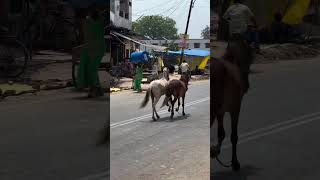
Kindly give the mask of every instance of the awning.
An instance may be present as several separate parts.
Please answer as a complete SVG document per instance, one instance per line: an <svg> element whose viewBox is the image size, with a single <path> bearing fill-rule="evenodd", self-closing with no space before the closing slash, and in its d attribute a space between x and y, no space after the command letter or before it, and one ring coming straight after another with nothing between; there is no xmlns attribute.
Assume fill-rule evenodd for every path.
<svg viewBox="0 0 320 180"><path fill-rule="evenodd" d="M117 32L113 32L115 31L111 32L111 34L118 36L131 41L135 43L139 44L143 46L148 47L155 50L162 51L164 51L168 48L163 46L158 46L149 44L145 44L131 38L121 34Z"/></svg>
<svg viewBox="0 0 320 180"><path fill-rule="evenodd" d="M187 49L189 50L184 50L184 55L189 56L196 56L205 57L210 56L210 51L205 50L191 49ZM181 55L181 51L168 51L168 54L179 55Z"/></svg>

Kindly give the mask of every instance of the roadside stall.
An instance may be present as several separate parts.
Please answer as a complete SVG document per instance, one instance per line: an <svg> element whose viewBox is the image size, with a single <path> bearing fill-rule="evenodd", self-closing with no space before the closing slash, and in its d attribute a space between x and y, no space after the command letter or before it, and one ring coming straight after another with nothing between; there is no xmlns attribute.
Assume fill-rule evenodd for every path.
<svg viewBox="0 0 320 180"><path fill-rule="evenodd" d="M198 68L199 70L204 71L210 59L210 51L205 50L189 49L188 50L184 50L184 56L187 63L189 64L191 71L195 71L198 66ZM178 63L181 56L181 51L169 51L166 53L170 56L174 56L175 57Z"/></svg>

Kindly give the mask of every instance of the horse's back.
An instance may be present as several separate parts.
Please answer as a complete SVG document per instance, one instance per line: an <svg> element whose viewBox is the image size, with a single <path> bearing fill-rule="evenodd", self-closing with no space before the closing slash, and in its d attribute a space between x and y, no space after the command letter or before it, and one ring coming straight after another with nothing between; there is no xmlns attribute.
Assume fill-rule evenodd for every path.
<svg viewBox="0 0 320 180"><path fill-rule="evenodd" d="M167 89L166 95L169 96L174 95L176 97L180 97L184 95L186 91L186 87L182 81L181 80L173 79L174 80L170 80L168 84Z"/></svg>

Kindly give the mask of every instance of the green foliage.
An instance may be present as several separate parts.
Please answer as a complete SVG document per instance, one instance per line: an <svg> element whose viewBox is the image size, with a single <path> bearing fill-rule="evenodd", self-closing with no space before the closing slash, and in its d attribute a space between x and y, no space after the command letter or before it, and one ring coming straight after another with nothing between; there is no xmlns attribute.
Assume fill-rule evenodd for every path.
<svg viewBox="0 0 320 180"><path fill-rule="evenodd" d="M178 39L178 31L176 27L176 22L172 19L168 17L158 16L160 15L156 15L152 16L145 16L135 22L133 22L133 31L139 34L146 36L148 36L153 39L163 39L163 37L167 39Z"/></svg>
<svg viewBox="0 0 320 180"><path fill-rule="evenodd" d="M202 30L201 35L201 37L204 39L210 39L210 28L208 25Z"/></svg>
<svg viewBox="0 0 320 180"><path fill-rule="evenodd" d="M180 49L178 45L173 42L169 44L168 49L170 51L178 51Z"/></svg>

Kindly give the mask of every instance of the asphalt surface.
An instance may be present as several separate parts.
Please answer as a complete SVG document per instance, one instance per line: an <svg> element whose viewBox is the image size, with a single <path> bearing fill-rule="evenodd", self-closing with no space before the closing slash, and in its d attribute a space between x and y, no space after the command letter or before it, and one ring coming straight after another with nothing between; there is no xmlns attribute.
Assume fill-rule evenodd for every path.
<svg viewBox="0 0 320 180"><path fill-rule="evenodd" d="M163 179L167 180L171 179L178 180L199 180L208 179L210 174L209 143L210 130L209 129L209 89L210 85L208 80L202 81L192 82L187 93L185 110L187 117L182 117L181 113L176 113L173 122L169 118L170 114L167 112L167 108L159 109L161 103L162 105L163 97L159 102L157 109L161 118L157 122L153 122L151 116L151 100L145 109L140 109L139 107L146 93L137 93L127 92L111 95L111 139L110 154L111 180L159 180Z"/></svg>
<svg viewBox="0 0 320 180"><path fill-rule="evenodd" d="M106 120L108 109L108 99L104 98L93 100L85 99L86 94L76 93L68 89L42 92L36 96L32 95L27 95L15 97L9 97L0 103L0 180L71 180L90 179L94 174L101 173L95 179L106 179L109 165L109 152L107 147L95 147L98 132L102 127Z"/></svg>
<svg viewBox="0 0 320 180"><path fill-rule="evenodd" d="M260 65L256 65L252 68L257 72L251 75L251 90L244 99L239 124L239 139L238 154L242 169L236 173L232 172L231 169L221 167L215 160L211 160L211 179L216 180L271 180L276 179L305 180L316 180L320 179L320 162L318 157L320 150L319 134L320 120L320 85L319 81L320 57L313 60L299 61L291 61L272 64ZM228 114L225 120L225 126L227 134L220 159L229 164L231 157L230 134L230 120ZM216 134L210 138L212 142L216 139ZM216 129L212 128L210 133L216 133Z"/></svg>

